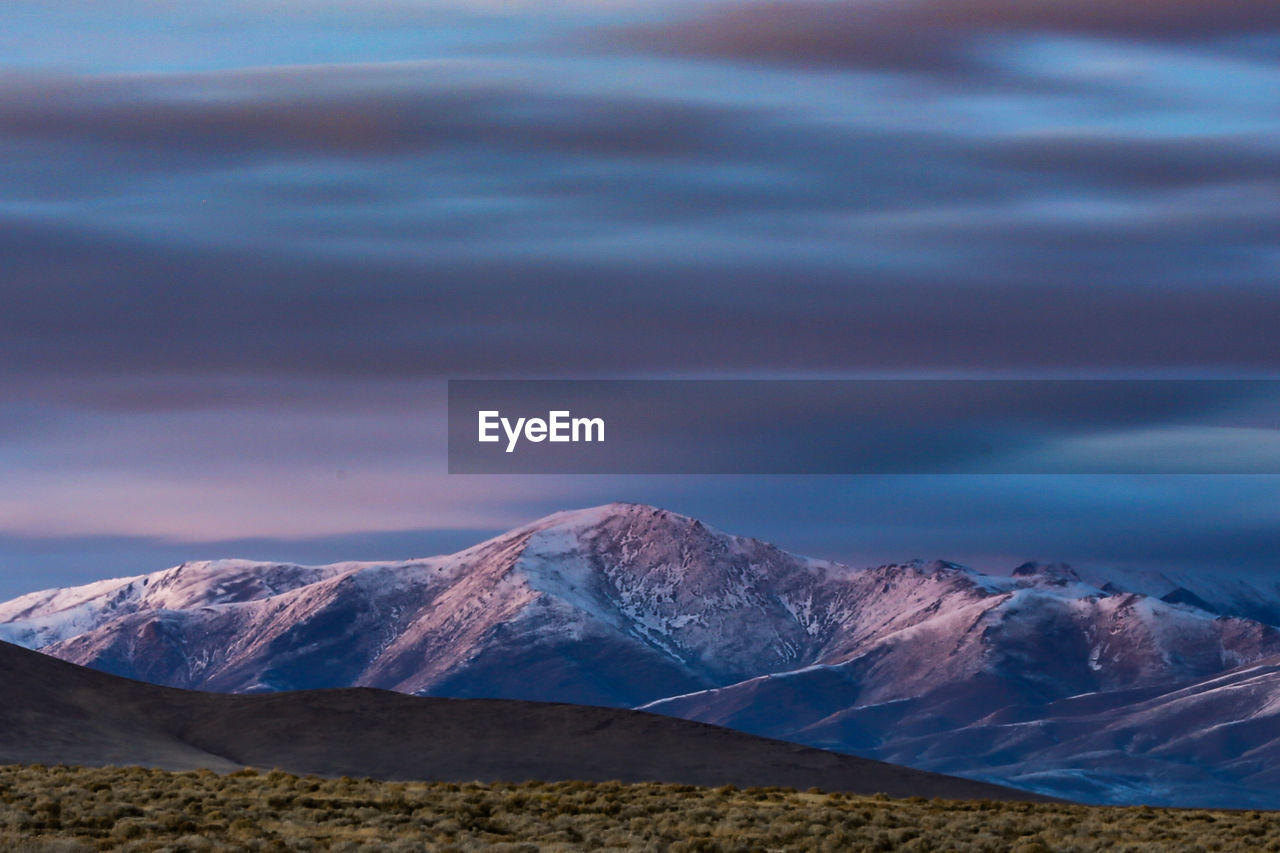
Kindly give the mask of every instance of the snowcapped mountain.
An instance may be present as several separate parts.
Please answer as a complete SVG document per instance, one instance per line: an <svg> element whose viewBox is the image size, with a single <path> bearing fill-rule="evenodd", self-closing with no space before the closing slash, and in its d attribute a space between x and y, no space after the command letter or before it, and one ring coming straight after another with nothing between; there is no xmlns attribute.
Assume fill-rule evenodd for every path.
<svg viewBox="0 0 1280 853"><path fill-rule="evenodd" d="M425 695L480 696L632 706L920 767L1017 784L1050 793L1116 801L1157 798L1170 803L1212 789L1228 799L1242 779L1271 779L1269 767L1248 769L1220 754L1225 776L1199 762L1208 733L1194 745L1170 723L1143 736L1141 720L1177 720L1185 707L1204 708L1195 729L1250 732L1241 748L1262 749L1252 718L1270 719L1267 700L1232 705L1227 687L1203 687L1194 702L1179 693L1280 658L1280 632L1262 621L1213 612L1209 599L1135 591L1132 580L1088 577L1065 566L1026 564L1007 577L985 575L949 562L913 563L862 570L791 555L761 541L723 534L693 519L648 506L613 504L553 515L449 556L390 563L351 563L310 567L231 560L188 564L152 574L36 593L0 605L0 638L108 672L168 685L239 693L360 684ZM1279 771L1266 794L1280 805Z"/></svg>
<svg viewBox="0 0 1280 853"><path fill-rule="evenodd" d="M347 564L319 567L259 563L245 560L222 560L188 563L153 574L106 580L72 588L45 590L0 603L0 639L31 648L47 646L100 627L122 617L139 612L192 609L207 605L266 598L319 581L350 568Z"/></svg>
<svg viewBox="0 0 1280 853"><path fill-rule="evenodd" d="M1280 627L1280 582L1254 577L1240 577L1228 571L1193 574L1183 572L1161 571L1109 570L1104 574L1097 572L1085 572L1089 580L1112 589L1140 593L1161 599L1167 602L1190 605L1218 615L1241 617Z"/></svg>
<svg viewBox="0 0 1280 853"><path fill-rule="evenodd" d="M1231 768L1246 769L1240 754L1269 748L1276 729L1255 726L1259 712L1274 724L1280 704L1280 677L1269 678L1270 694L1246 705L1233 701L1231 685L1224 684L1200 713L1187 713L1182 691L1198 692L1234 668L1247 672L1266 659L1275 662L1276 632L1270 626L1222 617L1130 593L1061 597L1051 588L1020 587L911 630L878 640L844 662L770 675L648 704L643 709L736 728L757 734L1015 785L1044 793L1099 802L1276 806L1280 801L1280 772L1265 789L1251 791ZM1216 742L1223 775L1193 742ZM1280 764L1254 764L1248 770L1262 779Z"/></svg>
<svg viewBox="0 0 1280 853"><path fill-rule="evenodd" d="M96 669L170 685L229 691L271 690L356 684L417 693L500 696L629 705L809 663L840 630L845 568L789 555L765 543L721 534L694 520L646 506L612 505L555 515L450 556L400 563L354 563L314 568L233 562L188 564L157 574L26 596L0 608L2 637Z"/></svg>

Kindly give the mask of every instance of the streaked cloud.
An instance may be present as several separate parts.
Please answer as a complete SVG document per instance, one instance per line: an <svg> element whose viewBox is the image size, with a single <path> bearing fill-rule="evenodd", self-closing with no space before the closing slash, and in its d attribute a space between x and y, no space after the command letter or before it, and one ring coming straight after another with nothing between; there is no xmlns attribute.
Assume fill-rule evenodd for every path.
<svg viewBox="0 0 1280 853"><path fill-rule="evenodd" d="M752 0L693 10L686 20L633 27L620 35L620 41L664 52L750 61L776 62L801 66L912 71L972 71L984 67L981 39L1000 35L1053 33L1145 41L1194 42L1280 30L1280 11L1269 0L1158 0L1138 3L1121 0L1060 0L1056 2L1021 2L1014 0Z"/></svg>
<svg viewBox="0 0 1280 853"><path fill-rule="evenodd" d="M247 2L214 7L60 2L0 5L0 413L0 573L12 589L42 585L35 574L99 548L121 565L179 549L283 558L390 556L439 532L493 532L550 510L626 498L658 503L791 547L854 560L925 557L1266 563L1275 552L1276 491L1273 479L974 478L888 479L451 478L444 474L440 396L450 376L1275 375L1279 369L1280 115L1274 2L923 0L913 3L496 4L480 11L455 4Z"/></svg>

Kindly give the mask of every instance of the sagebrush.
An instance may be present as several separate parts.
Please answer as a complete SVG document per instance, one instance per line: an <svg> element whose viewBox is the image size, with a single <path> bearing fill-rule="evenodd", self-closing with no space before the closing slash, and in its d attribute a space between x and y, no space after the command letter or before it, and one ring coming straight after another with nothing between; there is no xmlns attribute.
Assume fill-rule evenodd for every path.
<svg viewBox="0 0 1280 853"><path fill-rule="evenodd" d="M0 849L19 851L291 851L546 850L757 851L1053 851L1280 851L1280 813L1140 808L1112 808L1046 804L907 800L771 788L702 788L682 785L566 782L463 784L334 779L247 770L225 776L206 771L174 773L146 768L0 767Z"/></svg>

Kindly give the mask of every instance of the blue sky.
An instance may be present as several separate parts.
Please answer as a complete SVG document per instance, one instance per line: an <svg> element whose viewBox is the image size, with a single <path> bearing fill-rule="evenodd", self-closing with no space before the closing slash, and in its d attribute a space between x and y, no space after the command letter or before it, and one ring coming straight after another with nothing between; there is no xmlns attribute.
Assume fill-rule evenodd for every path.
<svg viewBox="0 0 1280 853"><path fill-rule="evenodd" d="M453 377L886 376L1277 376L1280 354L1280 9L1263 0L1070 0L1030 5L1004 0L648 2L119 2L15 2L0 5L0 472L0 595L222 554L305 560L394 557L444 550L556 509L620 500L650 501L798 550L860 562L935 555L1002 569L1029 558L1272 572L1280 543L1280 481L1271 477L464 478L444 474L444 380Z"/></svg>

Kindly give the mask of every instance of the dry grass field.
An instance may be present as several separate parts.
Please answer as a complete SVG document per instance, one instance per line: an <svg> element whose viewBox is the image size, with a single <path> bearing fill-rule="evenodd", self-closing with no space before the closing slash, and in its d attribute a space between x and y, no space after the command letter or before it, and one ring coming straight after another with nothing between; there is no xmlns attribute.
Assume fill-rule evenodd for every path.
<svg viewBox="0 0 1280 853"><path fill-rule="evenodd" d="M676 785L568 782L505 784L409 783L311 777L246 770L228 775L121 768L0 766L0 849L16 851L287 851L548 850L758 851L773 850L858 851L1177 851L1280 851L1280 813L1092 807L1026 803L962 802L763 789L703 788Z"/></svg>

